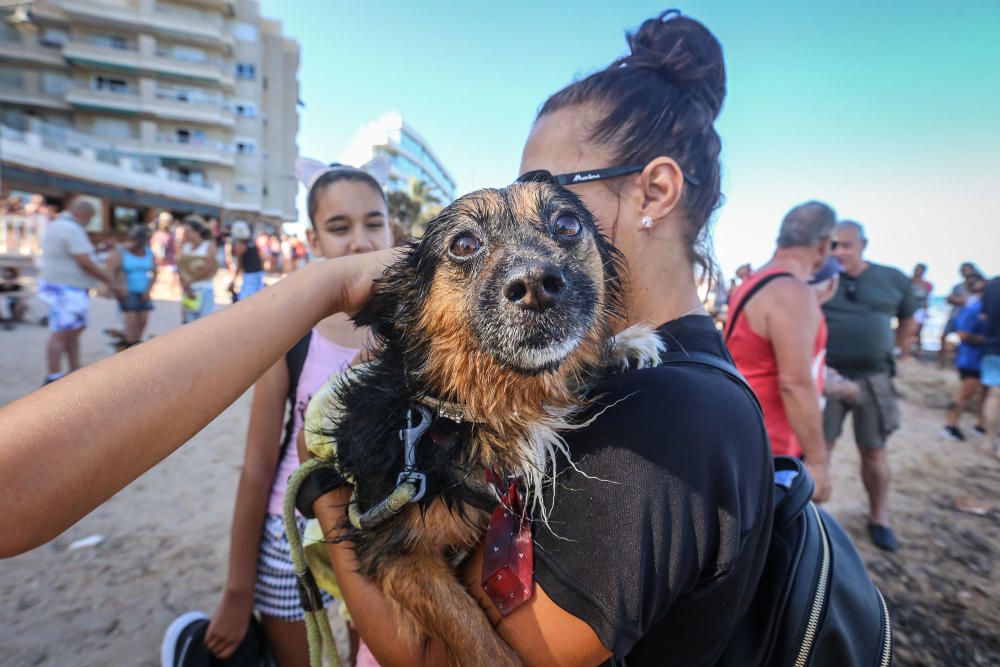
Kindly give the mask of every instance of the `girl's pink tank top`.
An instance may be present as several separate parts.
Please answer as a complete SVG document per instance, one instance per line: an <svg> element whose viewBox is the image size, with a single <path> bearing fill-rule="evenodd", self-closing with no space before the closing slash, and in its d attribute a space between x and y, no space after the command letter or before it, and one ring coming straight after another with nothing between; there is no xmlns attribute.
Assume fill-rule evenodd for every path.
<svg viewBox="0 0 1000 667"><path fill-rule="evenodd" d="M332 376L348 367L358 350L339 345L323 337L317 330L313 328L305 361L299 380L291 417L293 421L292 438L277 468L269 499L268 508L269 513L281 516L283 512L283 505L288 479L300 465L296 444L297 438L303 424L306 409L311 398Z"/></svg>

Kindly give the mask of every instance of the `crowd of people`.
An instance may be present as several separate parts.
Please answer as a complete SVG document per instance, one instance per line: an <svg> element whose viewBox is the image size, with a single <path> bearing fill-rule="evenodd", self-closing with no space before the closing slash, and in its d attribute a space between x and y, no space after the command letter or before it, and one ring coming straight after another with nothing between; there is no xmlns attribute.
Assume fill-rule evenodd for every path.
<svg viewBox="0 0 1000 667"><path fill-rule="evenodd" d="M520 169L523 181L570 184L628 263L624 301L629 323L649 324L666 346L713 358L717 363L613 375L601 388L605 411L564 435L569 448L588 470L567 469L548 512L567 539L535 531L534 596L507 616L483 606L496 633L527 663L598 664L612 659L634 665L715 664L753 601L768 554L775 488L771 454L800 457L815 480L814 500L823 501L833 492L829 466L846 417L851 414L869 506L868 532L878 548L898 549L889 509L889 439L899 426L900 412L892 378L899 362L907 360L932 288L924 279L868 260L865 228L816 200L794 207L781 222L773 258L755 271L748 264L730 295L723 337L703 307L694 275L705 260L710 218L721 197L720 139L714 126L727 90L721 46L706 26L672 11L648 20L628 38L631 54L553 94L541 107L524 148ZM280 513L287 476L299 463L295 442L307 403L329 375L352 363L367 339L343 313L358 312L393 254L395 240L383 190L367 173L337 164L307 183L311 251L331 261L310 263L256 296L266 271L291 272L308 256L304 245L234 222L226 235L219 221L162 216L155 230L136 229L99 264L84 228L95 212L84 199L73 200L47 227L40 291L50 306L47 386L0 409L0 555L18 554L51 539L172 452L253 385L246 453L235 504L226 584L214 614L184 614L170 627L164 645L172 667L200 646L219 659L238 651L257 614L280 665L306 664L304 615ZM349 489L322 489L312 504L327 537L329 558L360 639L356 664L437 664L445 660L440 641L386 630L394 608L361 574L343 529ZM952 297L964 402L986 388L981 425L994 448L1000 416L1000 283L972 277ZM123 306L128 351L78 373L80 334L87 323L89 288L102 282ZM185 325L140 346L156 275L176 275ZM215 313L215 275L228 265L235 305ZM759 399L722 373L731 356ZM478 571L463 579L474 596L483 588ZM442 257L455 272L466 258ZM482 544L465 563L482 563ZM60 420L45 419L59 405Z"/></svg>
<svg viewBox="0 0 1000 667"><path fill-rule="evenodd" d="M754 271L749 265L740 266L726 305L725 339L738 368L750 381L761 400L773 453L802 458L816 483L815 501L825 501L832 491L828 464L847 414L851 414L855 441L860 453L860 475L869 499L868 531L875 546L892 552L898 548L888 505L891 476L887 446L890 435L900 427L899 397L893 383L897 365L922 352L919 340L934 286L925 279L927 265L917 264L911 276L866 259L867 237L861 223L838 219L829 205L812 201L792 209L781 222L776 251L770 261ZM1000 277L989 283L972 263L961 264L962 280L947 297L952 308L942 341L941 359L947 357L948 333L957 334L961 341L954 359L961 380L942 433L952 441L966 439L958 424L970 400L979 399L975 428L995 455L1000 456L1000 442L996 440L1000 378L991 365L998 350L995 332L1000 326Z"/></svg>
<svg viewBox="0 0 1000 667"><path fill-rule="evenodd" d="M152 292L159 280L167 294L174 293L181 303L181 323L192 322L213 312L218 298L215 282L218 276L228 277L226 284L231 302L245 299L264 288L264 272L282 272L297 269L310 256L301 242L284 235L278 245L277 255L271 254L272 241L280 237L266 232L255 234L250 224L238 219L225 228L216 217L207 219L193 213L179 220L165 210L149 225L137 223L95 244L87 230L97 211L86 197L69 197L64 209L57 212L38 194L27 204L16 207L19 214L31 215L32 229L10 223L4 227L8 246L24 249L37 242L38 250L26 254L39 257L40 271L36 285L37 299L48 309L43 319L51 331L46 347L47 368L45 385L80 367L79 340L88 323L91 289L100 288L119 302L120 326L106 329L116 350L121 351L142 342L154 304ZM6 330L25 320L32 300L17 266L5 266L0 291L0 320Z"/></svg>

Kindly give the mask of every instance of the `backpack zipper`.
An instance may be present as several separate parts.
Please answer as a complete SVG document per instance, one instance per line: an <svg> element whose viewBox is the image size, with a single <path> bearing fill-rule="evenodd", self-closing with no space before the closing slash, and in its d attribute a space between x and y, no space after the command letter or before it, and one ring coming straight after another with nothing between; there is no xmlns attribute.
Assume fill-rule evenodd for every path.
<svg viewBox="0 0 1000 667"><path fill-rule="evenodd" d="M883 617L885 629L883 635L883 645L880 664L880 667L887 667L891 664L892 646L892 631L891 620L887 605L880 590L876 588Z"/></svg>
<svg viewBox="0 0 1000 667"><path fill-rule="evenodd" d="M819 577L815 594L806 629L797 658L794 663L795 667L805 667L809 658L826 597L829 579L830 561L830 545L823 521L815 505L810 502L809 507L813 510L818 524L823 546Z"/></svg>

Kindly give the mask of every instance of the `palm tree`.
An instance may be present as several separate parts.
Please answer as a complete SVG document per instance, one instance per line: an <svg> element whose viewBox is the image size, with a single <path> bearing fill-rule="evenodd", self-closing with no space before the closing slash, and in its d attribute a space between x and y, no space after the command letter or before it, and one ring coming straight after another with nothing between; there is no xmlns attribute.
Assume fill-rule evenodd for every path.
<svg viewBox="0 0 1000 667"><path fill-rule="evenodd" d="M417 178L413 177L409 179L407 191L393 191L388 194L388 203L390 216L399 222L409 234L415 237L421 236L427 222L437 216L442 208L441 201L437 194L427 182Z"/></svg>

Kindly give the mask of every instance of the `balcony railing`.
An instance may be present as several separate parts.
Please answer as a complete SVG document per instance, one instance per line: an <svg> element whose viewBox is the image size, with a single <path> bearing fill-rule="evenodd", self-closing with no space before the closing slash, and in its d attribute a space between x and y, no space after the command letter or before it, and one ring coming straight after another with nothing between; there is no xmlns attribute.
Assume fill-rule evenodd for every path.
<svg viewBox="0 0 1000 667"><path fill-rule="evenodd" d="M225 22L221 12L204 11L160 2L150 11L144 2L136 0L54 0L70 15L92 22L119 25L127 27L140 26L162 33L181 35L187 38L195 38L207 44L221 44L231 45L233 41L232 36L225 33Z"/></svg>
<svg viewBox="0 0 1000 667"><path fill-rule="evenodd" d="M212 107L219 109L223 109L223 104L221 96L181 90L174 90L163 88L157 88L155 92L155 98L162 100L167 100L196 105L200 105Z"/></svg>
<svg viewBox="0 0 1000 667"><path fill-rule="evenodd" d="M166 133L158 133L156 137L157 143L172 146L183 147L182 150L210 152L222 156L230 156L235 153L235 149L233 145L229 143L216 140L194 137L187 139L183 139L174 134Z"/></svg>
<svg viewBox="0 0 1000 667"><path fill-rule="evenodd" d="M0 125L0 139L3 161L35 169L77 177L84 175L90 180L118 187L130 188L182 199L218 205L222 204L222 190L218 183L206 181L200 173L185 174L169 169L153 158L125 155L118 149L122 141L92 136L70 129L32 121L26 130L18 130Z"/></svg>
<svg viewBox="0 0 1000 667"><path fill-rule="evenodd" d="M141 111L141 99L137 91L131 88L119 88L99 87L92 86L75 86L66 92L66 101L73 106L105 109L109 109L122 112L137 113Z"/></svg>

